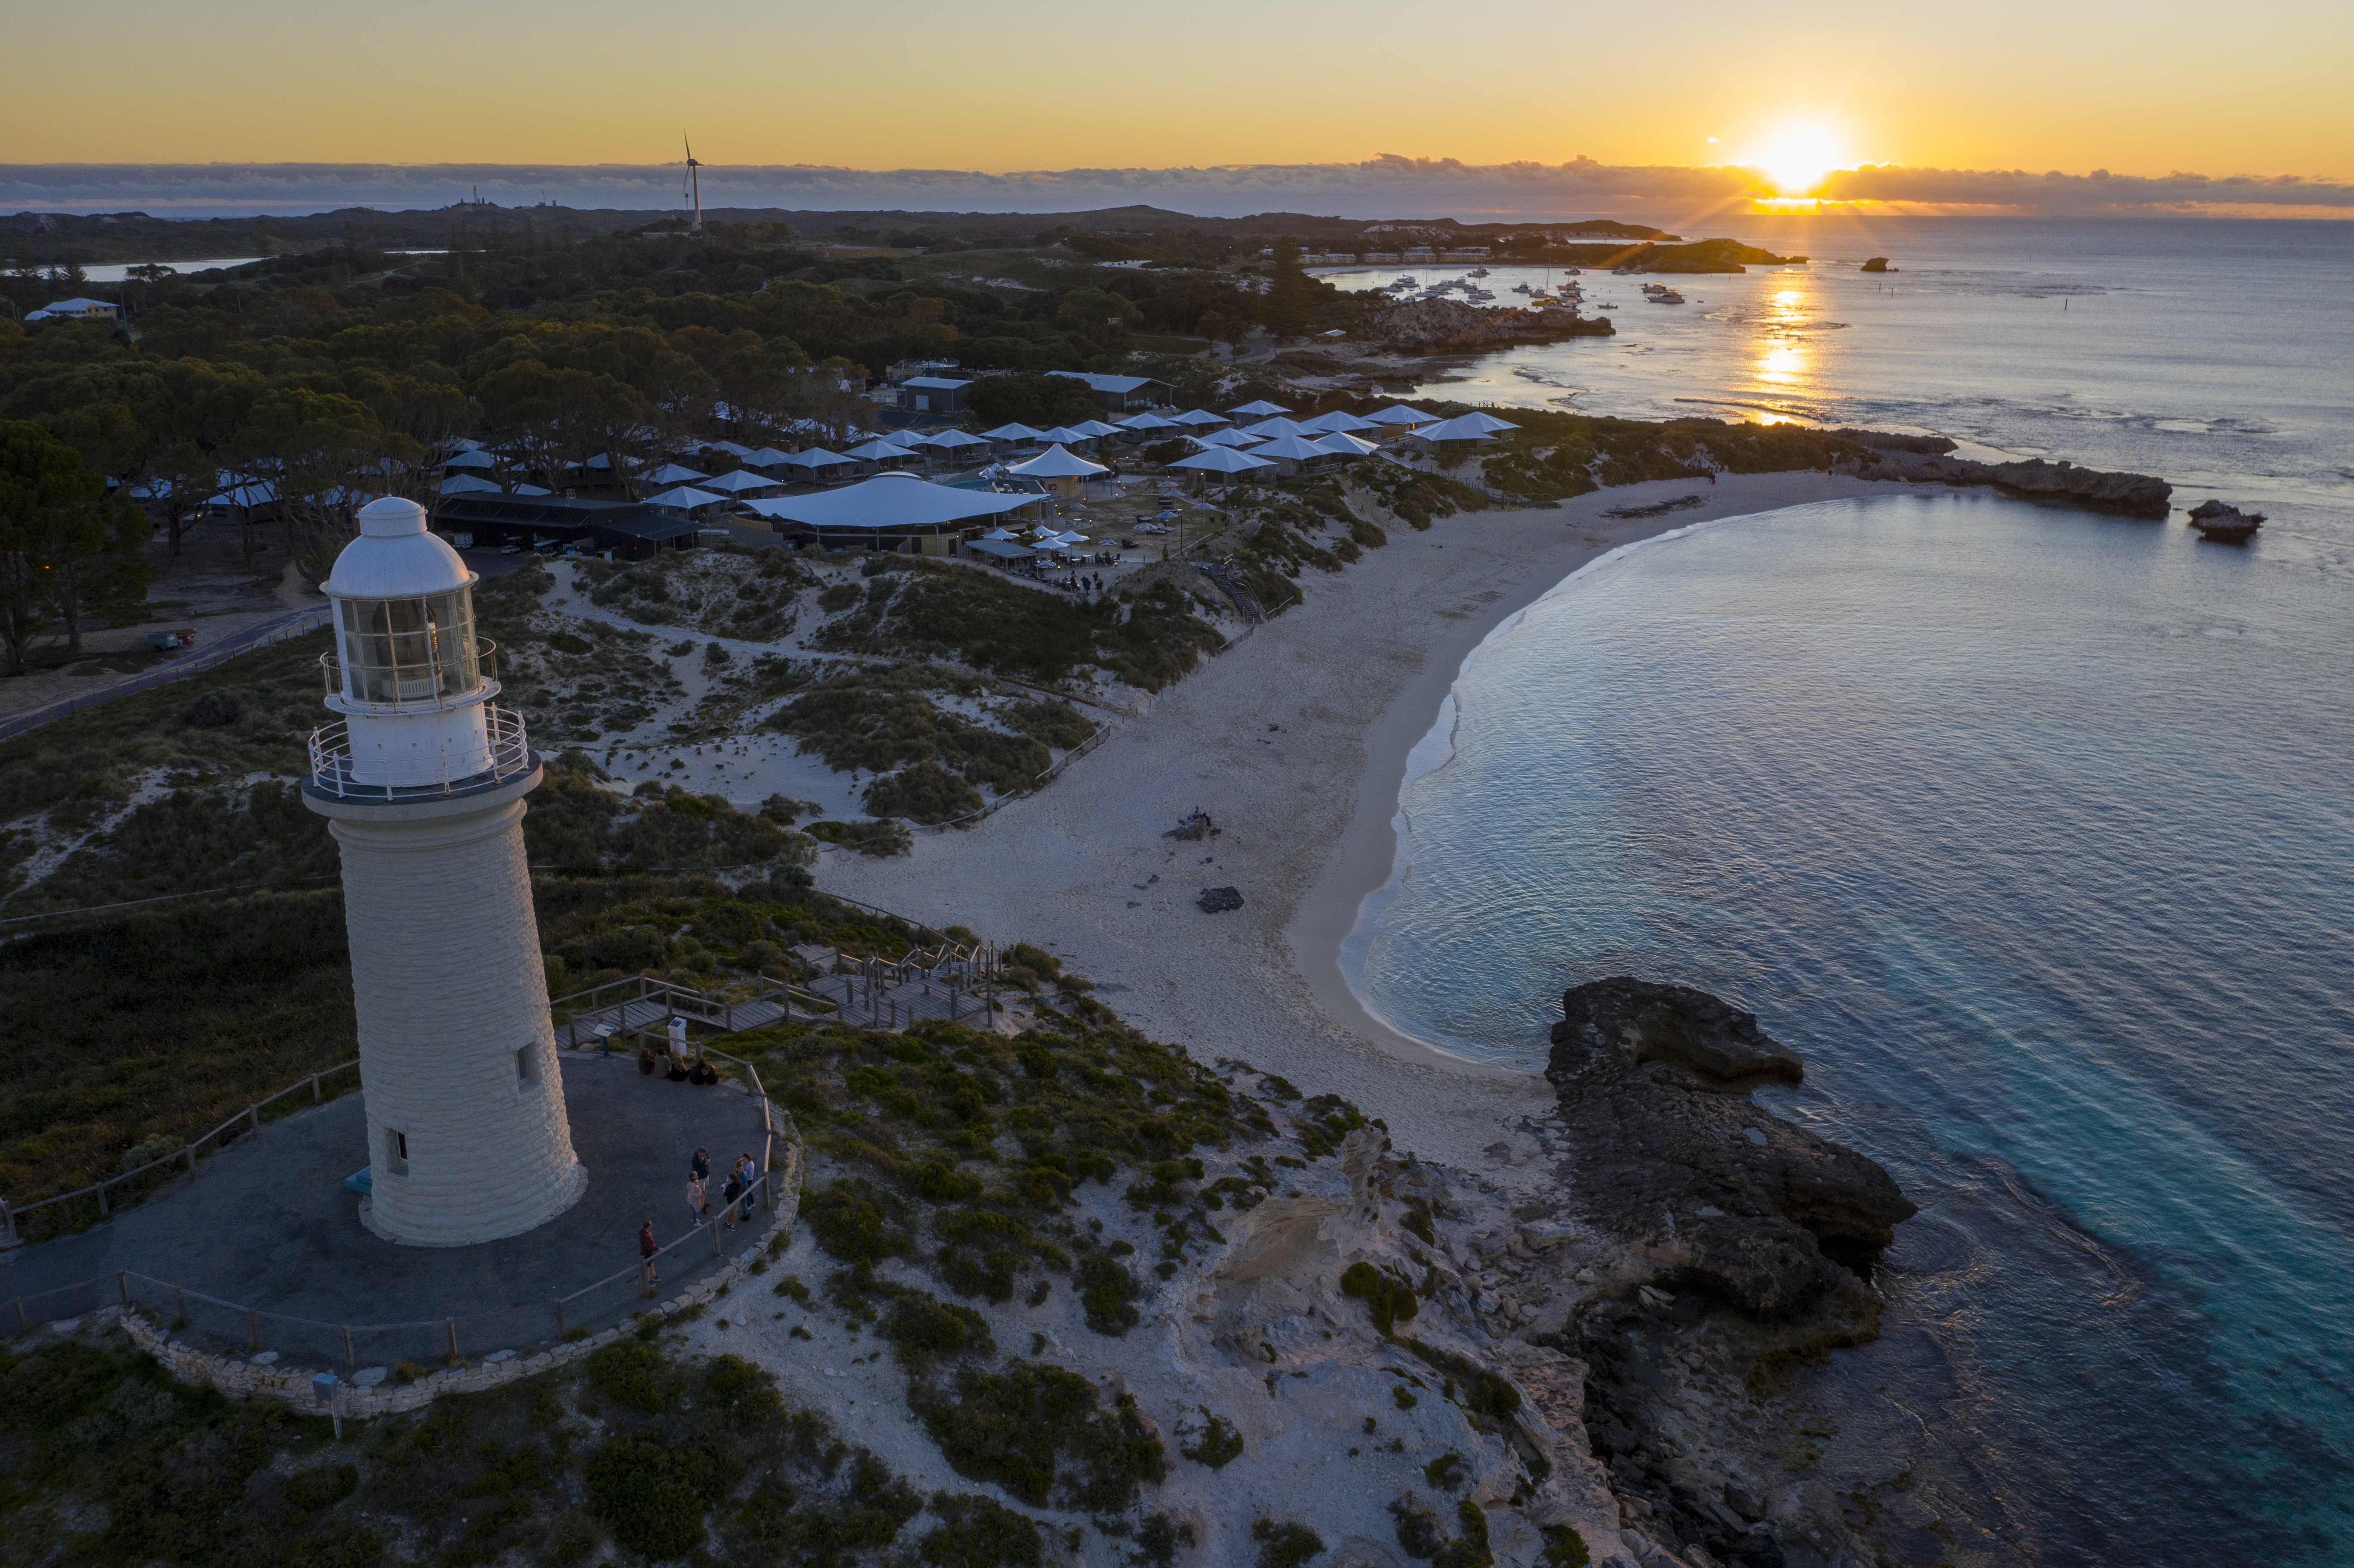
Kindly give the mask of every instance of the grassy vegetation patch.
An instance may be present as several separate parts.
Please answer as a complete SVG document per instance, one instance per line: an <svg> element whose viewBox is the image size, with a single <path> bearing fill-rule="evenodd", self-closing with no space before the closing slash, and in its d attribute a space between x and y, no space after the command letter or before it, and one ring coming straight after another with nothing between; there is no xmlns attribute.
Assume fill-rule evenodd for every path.
<svg viewBox="0 0 2354 1568"><path fill-rule="evenodd" d="M1140 1483L1164 1479L1167 1455L1144 1426L1132 1399L1124 1397L1108 1411L1100 1407L1097 1387L1083 1376L1049 1364L1016 1361L997 1372L969 1369L958 1374L951 1393L924 1385L911 1389L909 1402L951 1466L962 1476L1002 1485L1018 1499L1040 1507L1057 1497L1066 1506L1099 1513L1119 1511L1133 1501Z"/></svg>

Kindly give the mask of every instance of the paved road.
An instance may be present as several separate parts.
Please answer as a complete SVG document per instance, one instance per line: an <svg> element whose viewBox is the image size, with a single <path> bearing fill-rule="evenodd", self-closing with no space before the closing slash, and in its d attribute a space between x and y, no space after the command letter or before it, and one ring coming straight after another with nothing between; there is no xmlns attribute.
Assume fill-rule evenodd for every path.
<svg viewBox="0 0 2354 1568"><path fill-rule="evenodd" d="M8 738L102 704L166 685L213 668L230 657L294 630L324 624L324 610L317 606L292 611L228 634L215 642L191 650L185 657L164 664L138 677L0 719L0 739Z"/></svg>
<svg viewBox="0 0 2354 1568"><path fill-rule="evenodd" d="M582 1053L563 1058L563 1080L575 1150L591 1174L586 1195L562 1216L521 1236L469 1247L410 1247L382 1240L359 1224L356 1195L341 1184L365 1160L365 1110L357 1094L267 1126L199 1165L197 1177L89 1232L21 1249L0 1268L0 1301L128 1269L260 1310L334 1324L462 1319L469 1352L553 1336L548 1298L570 1292L633 1261L638 1225L650 1217L665 1245L689 1230L684 1183L692 1150L706 1144L720 1172L742 1151L760 1155L759 1107L734 1086L696 1086L640 1075L633 1057ZM669 1281L684 1277L711 1255L693 1248L663 1270ZM27 1303L36 1320L82 1310L87 1302ZM245 1324L215 1310L197 1327L241 1337ZM362 1345L363 1359L438 1353L419 1347L391 1351ZM620 1289L595 1304L609 1317L634 1301ZM762 1229L756 1222L726 1238L741 1245Z"/></svg>

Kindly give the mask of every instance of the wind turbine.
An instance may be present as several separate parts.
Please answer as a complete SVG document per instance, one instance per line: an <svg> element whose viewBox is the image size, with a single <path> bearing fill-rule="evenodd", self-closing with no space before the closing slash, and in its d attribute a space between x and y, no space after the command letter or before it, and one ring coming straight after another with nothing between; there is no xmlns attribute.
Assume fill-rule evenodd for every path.
<svg viewBox="0 0 2354 1568"><path fill-rule="evenodd" d="M703 165L692 155L691 142L682 133L686 154L686 169L695 213L692 233L699 238L703 231L703 225L699 194L699 168Z"/></svg>

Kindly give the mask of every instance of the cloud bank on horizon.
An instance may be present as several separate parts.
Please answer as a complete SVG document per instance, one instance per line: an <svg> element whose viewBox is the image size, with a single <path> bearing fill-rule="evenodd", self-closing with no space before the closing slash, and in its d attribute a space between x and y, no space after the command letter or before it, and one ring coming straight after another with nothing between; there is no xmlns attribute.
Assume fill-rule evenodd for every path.
<svg viewBox="0 0 2354 1568"><path fill-rule="evenodd" d="M1051 213L1146 204L1207 217L1279 211L1355 218L1450 216L1468 222L1606 216L1691 224L1719 214L1747 214L1767 189L1755 172L1736 166L1612 165L1582 157L1564 164L1467 164L1457 160L1384 155L1352 164L1253 164L1170 168L1085 168L999 174L920 169L874 171L823 165L718 165L703 169L705 207ZM576 208L668 211L681 206L678 165L91 164L0 165L0 211L102 212L141 210L158 216L220 217L313 212L347 207L433 209L473 196L508 207L546 203ZM2285 175L2123 175L1868 165L1833 173L1817 193L1825 203L1869 204L1865 210L2076 217L2195 214L2354 217L2354 183Z"/></svg>

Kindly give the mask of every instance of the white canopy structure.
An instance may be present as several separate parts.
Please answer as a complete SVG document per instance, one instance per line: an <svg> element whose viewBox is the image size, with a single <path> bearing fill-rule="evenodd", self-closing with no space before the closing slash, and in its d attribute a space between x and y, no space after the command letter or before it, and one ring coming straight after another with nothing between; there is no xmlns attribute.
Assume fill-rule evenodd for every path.
<svg viewBox="0 0 2354 1568"><path fill-rule="evenodd" d="M446 471L491 470L497 466L495 459L487 451L480 450L469 450L455 453L445 461L442 466Z"/></svg>
<svg viewBox="0 0 2354 1568"><path fill-rule="evenodd" d="M1168 466L1176 469L1184 469L1231 475L1276 466L1267 461L1226 448L1213 448L1193 456L1179 460Z"/></svg>
<svg viewBox="0 0 2354 1568"><path fill-rule="evenodd" d="M1083 443L1093 439L1085 432L1066 427L1058 426L1036 432L1036 439L1044 443L1066 446Z"/></svg>
<svg viewBox="0 0 2354 1568"><path fill-rule="evenodd" d="M780 482L775 478L744 470L737 470L703 480L701 487L706 490L737 496L748 492L774 490Z"/></svg>
<svg viewBox="0 0 2354 1568"><path fill-rule="evenodd" d="M811 471L853 464L857 461L819 447L804 452L790 454L784 459L784 465Z"/></svg>
<svg viewBox="0 0 2354 1568"><path fill-rule="evenodd" d="M953 450L990 445L986 440L961 430L948 429L935 433L929 438L928 444L938 450Z"/></svg>
<svg viewBox="0 0 2354 1568"><path fill-rule="evenodd" d="M1458 422L1471 423L1485 433L1493 434L1500 431L1514 430L1522 427L1483 411L1475 411L1460 417Z"/></svg>
<svg viewBox="0 0 2354 1568"><path fill-rule="evenodd" d="M676 463L667 463L646 476L652 482L665 486L691 483L709 478L707 473ZM778 453L777 457L781 458L785 454Z"/></svg>
<svg viewBox="0 0 2354 1568"><path fill-rule="evenodd" d="M1109 471L1105 466L1072 453L1057 443L1037 457L1011 466L1008 472L1033 479L1056 479L1087 477Z"/></svg>
<svg viewBox="0 0 2354 1568"><path fill-rule="evenodd" d="M740 461L748 461L756 455L753 450L732 441L721 440L704 444L700 450L722 452L736 458Z"/></svg>
<svg viewBox="0 0 2354 1568"><path fill-rule="evenodd" d="M1476 422L1477 416L1468 416L1424 426L1409 432L1417 439L1433 442L1492 440L1492 432ZM1507 425L1506 429L1517 428Z"/></svg>
<svg viewBox="0 0 2354 1568"><path fill-rule="evenodd" d="M1438 423L1436 416L1404 406L1392 406L1378 410L1367 417L1371 423L1381 426L1398 427L1413 427Z"/></svg>
<svg viewBox="0 0 2354 1568"><path fill-rule="evenodd" d="M1232 423L1226 417L1204 409L1195 408L1171 417L1173 423L1192 428L1220 427Z"/></svg>
<svg viewBox="0 0 2354 1568"><path fill-rule="evenodd" d="M1148 412L1133 416L1120 423L1119 428L1130 432L1180 429L1185 428L1176 420Z"/></svg>
<svg viewBox="0 0 2354 1568"><path fill-rule="evenodd" d="M1041 432L1014 421L982 433L982 438L991 442L1004 444L1037 441L1042 439Z"/></svg>
<svg viewBox="0 0 2354 1568"><path fill-rule="evenodd" d="M741 460L747 466L758 468L768 468L776 466L785 461L790 454L779 449L771 447L762 449Z"/></svg>
<svg viewBox="0 0 2354 1568"><path fill-rule="evenodd" d="M1291 410L1266 400L1261 399L1227 411L1231 416L1238 418L1263 418L1288 414Z"/></svg>
<svg viewBox="0 0 2354 1568"><path fill-rule="evenodd" d="M1328 433L1352 433L1364 429L1379 428L1373 422L1343 410L1334 409L1299 423L1301 430Z"/></svg>
<svg viewBox="0 0 2354 1568"><path fill-rule="evenodd" d="M461 473L446 478L440 488L440 493L446 495L474 493L501 493L501 488L496 482L470 474Z"/></svg>
<svg viewBox="0 0 2354 1568"><path fill-rule="evenodd" d="M1241 448L1255 445L1260 439L1238 430L1229 429L1218 429L1204 434L1194 434L1191 439L1206 447L1218 448Z"/></svg>
<svg viewBox="0 0 2354 1568"><path fill-rule="evenodd" d="M707 506L726 504L730 497L693 487L682 486L663 491L646 499L646 504L676 508L691 512Z"/></svg>
<svg viewBox="0 0 2354 1568"><path fill-rule="evenodd" d="M880 535L933 534L964 524L995 518L1039 502L1039 496L1027 493L1009 494L937 484L912 474L893 472L822 493L748 502L748 509L768 519L802 524L816 529L823 541L869 543Z"/></svg>
<svg viewBox="0 0 2354 1568"><path fill-rule="evenodd" d="M846 456L864 461L901 461L922 454L918 451L879 439L852 449Z"/></svg>
<svg viewBox="0 0 2354 1568"><path fill-rule="evenodd" d="M1281 462L1305 462L1335 455L1299 434L1288 433L1276 437L1251 450L1248 455L1254 459Z"/></svg>
<svg viewBox="0 0 2354 1568"><path fill-rule="evenodd" d="M1356 458L1368 455L1380 450L1377 444L1344 431L1333 431L1314 443L1322 450L1335 456Z"/></svg>
<svg viewBox="0 0 2354 1568"><path fill-rule="evenodd" d="M1269 440L1284 436L1300 434L1305 428L1287 418L1278 417L1267 419L1244 429L1241 433L1260 440Z"/></svg>
<svg viewBox="0 0 2354 1568"><path fill-rule="evenodd" d="M1080 435L1091 438L1101 438L1120 433L1120 427L1097 419L1089 419L1070 428Z"/></svg>
<svg viewBox="0 0 2354 1568"><path fill-rule="evenodd" d="M1017 540L1019 535L1001 525L982 535L983 539L1001 542Z"/></svg>

